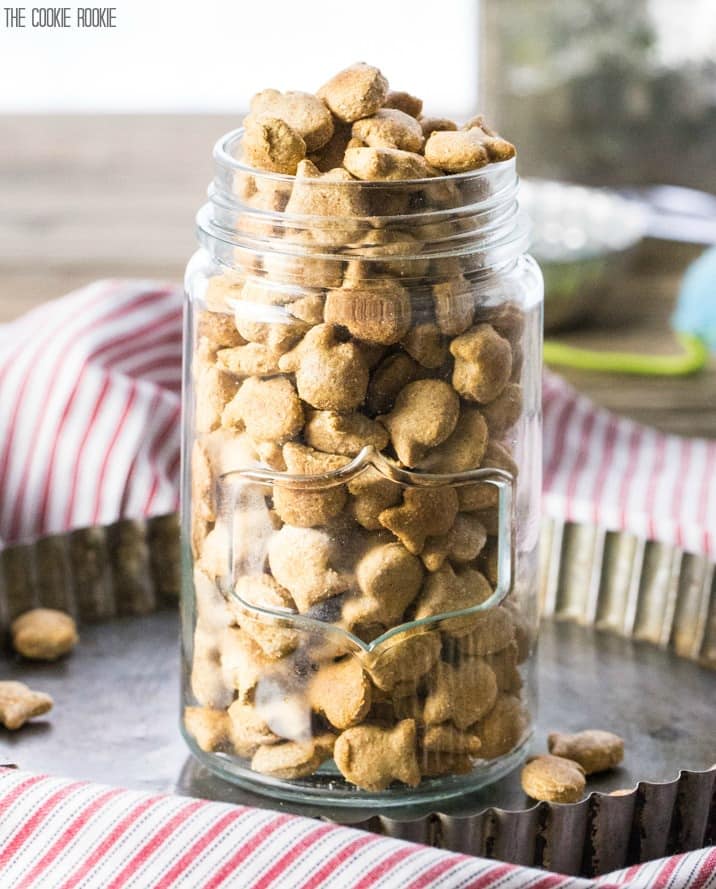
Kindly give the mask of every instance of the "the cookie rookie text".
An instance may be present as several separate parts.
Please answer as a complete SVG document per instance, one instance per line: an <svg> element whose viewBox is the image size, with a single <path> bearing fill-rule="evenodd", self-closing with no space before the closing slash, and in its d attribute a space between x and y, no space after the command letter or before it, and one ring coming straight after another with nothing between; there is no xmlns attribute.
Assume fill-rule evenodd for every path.
<svg viewBox="0 0 716 889"><path fill-rule="evenodd" d="M22 7L4 7L2 18L6 29L67 29L74 28L108 29L117 27L116 7L79 7L75 9L68 7L33 7L29 9Z"/></svg>

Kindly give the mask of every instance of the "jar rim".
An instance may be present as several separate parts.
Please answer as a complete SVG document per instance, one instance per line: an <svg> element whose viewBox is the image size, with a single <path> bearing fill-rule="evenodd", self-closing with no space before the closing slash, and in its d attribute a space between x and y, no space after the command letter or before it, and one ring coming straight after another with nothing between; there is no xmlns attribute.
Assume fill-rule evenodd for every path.
<svg viewBox="0 0 716 889"><path fill-rule="evenodd" d="M222 243L226 249L239 248L258 254L266 252L331 260L361 259L389 265L414 259L439 259L479 252L485 264L492 266L515 258L529 247L528 225L517 198L519 181L514 158L489 164L475 170L420 179L388 180L362 180L349 178L332 181L322 177L304 177L256 169L240 160L239 145L245 131L240 127L222 136L214 145L215 174L208 192L209 200L196 215L199 240L209 248ZM368 194L365 214L329 215L253 205L241 192L248 186L250 195L263 191L290 194L297 183L323 193L356 189ZM415 253L377 249L370 239L377 232L419 233L420 249ZM392 208L387 212L370 212L371 203L377 200ZM424 203L424 193L443 194L434 205ZM406 211L392 210L396 196L406 201Z"/></svg>
<svg viewBox="0 0 716 889"><path fill-rule="evenodd" d="M412 187L429 184L433 186L449 182L457 184L476 180L494 178L512 168L516 171L516 159L514 157L501 161L493 161L479 168L459 173L447 173L437 176L411 179L385 180L366 180L354 179L341 181L341 187L379 188L408 186ZM277 183L291 184L297 179L294 175L262 170L251 166L238 159L231 151L243 137L244 127L239 127L221 136L214 145L212 156L216 164L229 171L242 173Z"/></svg>

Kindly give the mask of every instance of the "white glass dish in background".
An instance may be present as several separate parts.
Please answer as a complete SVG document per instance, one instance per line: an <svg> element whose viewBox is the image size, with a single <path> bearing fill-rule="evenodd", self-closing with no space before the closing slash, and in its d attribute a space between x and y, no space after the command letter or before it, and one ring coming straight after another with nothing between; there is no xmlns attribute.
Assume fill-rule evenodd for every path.
<svg viewBox="0 0 716 889"><path fill-rule="evenodd" d="M647 234L648 213L643 204L624 197L613 191L539 179L522 179L520 191L520 204L532 221L531 251L542 267L545 279L545 329L549 331L572 326L587 317L598 301L613 271L621 267L621 261L626 252Z"/></svg>
<svg viewBox="0 0 716 889"><path fill-rule="evenodd" d="M521 183L520 202L532 221L531 249L535 256L547 262L562 262L579 260L625 250L633 246L645 235L647 227L647 213L643 206L612 191L540 179L523 179Z"/></svg>

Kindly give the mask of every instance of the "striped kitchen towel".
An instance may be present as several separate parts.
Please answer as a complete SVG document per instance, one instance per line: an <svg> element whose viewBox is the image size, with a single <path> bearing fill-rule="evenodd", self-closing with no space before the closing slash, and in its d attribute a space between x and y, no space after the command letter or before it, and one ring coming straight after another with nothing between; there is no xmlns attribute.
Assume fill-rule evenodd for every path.
<svg viewBox="0 0 716 889"><path fill-rule="evenodd" d="M179 475L182 297L180 289L141 281L100 281L62 298L40 306L0 329L0 541L10 543L95 524L109 524L121 517L142 517L170 512L177 507Z"/></svg>
<svg viewBox="0 0 716 889"><path fill-rule="evenodd" d="M182 292L176 287L141 281L102 281L36 309L0 329L0 542L10 543L75 528L171 512L178 504ZM552 373L544 374L544 511L549 518L588 523L669 544L716 560L716 441L668 436L599 408Z"/></svg>
<svg viewBox="0 0 716 889"><path fill-rule="evenodd" d="M0 885L5 889L117 889L121 887L203 889L230 887L241 889L460 889L579 889L619 887L626 889L712 889L716 884L716 847L632 867L591 881L448 852L309 819L265 810L166 796L154 795L6 769L0 771Z"/></svg>

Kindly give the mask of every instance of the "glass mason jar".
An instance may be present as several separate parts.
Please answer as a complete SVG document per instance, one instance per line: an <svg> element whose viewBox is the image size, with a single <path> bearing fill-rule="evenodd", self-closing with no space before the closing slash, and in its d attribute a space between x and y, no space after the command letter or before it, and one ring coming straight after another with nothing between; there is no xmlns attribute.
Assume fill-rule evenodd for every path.
<svg viewBox="0 0 716 889"><path fill-rule="evenodd" d="M532 729L541 451L541 274L526 250L526 228L518 209L515 159L463 174L411 181L359 182L336 171L311 179L256 171L240 162L241 130L218 142L209 201L197 216L200 248L188 265L186 286L183 514L184 585L183 602L184 734L197 759L229 780L273 796L349 805L436 800L460 794L496 779L520 762Z"/></svg>

